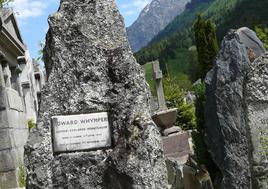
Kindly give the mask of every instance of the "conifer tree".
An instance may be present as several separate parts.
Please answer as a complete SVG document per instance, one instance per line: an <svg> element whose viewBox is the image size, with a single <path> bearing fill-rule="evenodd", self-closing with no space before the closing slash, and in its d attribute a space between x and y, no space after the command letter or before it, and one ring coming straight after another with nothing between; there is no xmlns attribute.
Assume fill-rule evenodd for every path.
<svg viewBox="0 0 268 189"><path fill-rule="evenodd" d="M211 176L212 180L214 180L220 175L220 171L213 161L207 147L205 140L205 127L206 127L204 111L205 111L205 104L206 100L205 93L205 85L203 81L202 83L194 86L196 99L195 102L196 129L193 133L193 138L195 154L197 158L198 164L206 166ZM216 28L214 24L213 24L211 20L206 20L200 15L199 15L194 25L195 38L198 55L199 69L199 77L204 81L205 78L208 71L212 68L214 60L216 57L218 52L218 48L216 36Z"/></svg>
<svg viewBox="0 0 268 189"><path fill-rule="evenodd" d="M213 24L211 20L206 20L200 15L199 15L196 22L195 21L194 27L195 37L197 50L198 54L199 70L199 75L203 81L207 73L212 67L215 58L218 52L218 47L216 35L216 28L215 24Z"/></svg>

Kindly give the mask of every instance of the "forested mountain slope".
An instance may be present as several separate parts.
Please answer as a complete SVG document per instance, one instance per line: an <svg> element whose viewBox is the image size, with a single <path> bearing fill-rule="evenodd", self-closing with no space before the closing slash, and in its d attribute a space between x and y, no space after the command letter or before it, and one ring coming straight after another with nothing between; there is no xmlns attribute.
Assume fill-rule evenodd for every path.
<svg viewBox="0 0 268 189"><path fill-rule="evenodd" d="M232 28L238 28L244 26L250 27L252 30L256 26L268 27L268 16L267 12L268 4L268 0L260 0L256 1L248 0L214 0L212 1L199 1L193 6L188 8L184 13L177 17L161 32L153 40L148 46L140 50L135 56L140 64L144 64L155 59L159 59L163 70L168 72L172 75L176 76L180 74L184 74L188 75L190 80L196 80L195 68L197 63L196 52L193 46L195 43L192 27L196 16L201 13L204 17L209 18L217 25L217 34L219 43L228 30Z"/></svg>
<svg viewBox="0 0 268 189"><path fill-rule="evenodd" d="M192 0L152 0L152 2L145 7L140 14L137 20L129 27L127 29L128 40L133 51L136 52L146 45L151 41L151 39L167 26L176 16L181 14L185 9L186 4Z"/></svg>

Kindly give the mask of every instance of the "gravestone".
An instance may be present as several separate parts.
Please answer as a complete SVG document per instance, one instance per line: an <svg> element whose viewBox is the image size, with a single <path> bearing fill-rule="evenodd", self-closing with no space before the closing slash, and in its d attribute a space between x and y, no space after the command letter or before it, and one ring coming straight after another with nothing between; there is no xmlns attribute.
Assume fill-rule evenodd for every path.
<svg viewBox="0 0 268 189"><path fill-rule="evenodd" d="M268 71L268 54L266 54L257 59L252 63L248 72L247 78L246 91L247 117L247 124L249 128L252 145L252 180L254 188L262 188L260 189L268 188L268 133L268 77L267 79Z"/></svg>
<svg viewBox="0 0 268 189"><path fill-rule="evenodd" d="M47 36L44 56L48 80L43 90L40 111L37 126L31 133L25 150L25 161L27 168L27 188L79 188L102 189L167 189L167 177L160 134L157 128L151 119L149 109L149 93L142 68L137 63L131 52L126 36L122 17L117 10L114 0L99 1L95 0L62 0L58 12L49 18L49 30Z"/></svg>
<svg viewBox="0 0 268 189"><path fill-rule="evenodd" d="M206 104L205 111L206 123L207 143L213 159L221 171L222 177L222 188L242 189L258 188L263 189L267 188L267 180L268 176L266 151L267 144L265 141L267 130L266 119L268 111L267 98L267 55L264 55L264 50L263 46L255 33L247 28L243 28L236 31L230 31L223 41L222 46L213 68L207 75L206 80ZM256 59L254 60L248 50L251 49Z"/></svg>
<svg viewBox="0 0 268 189"><path fill-rule="evenodd" d="M152 61L153 73L153 78L155 82L155 84L158 100L159 110L166 110L167 108L165 100L163 85L163 80L162 82L163 77L162 70L161 72L159 61L154 61L153 63Z"/></svg>
<svg viewBox="0 0 268 189"><path fill-rule="evenodd" d="M178 126L174 126L176 121L177 114L177 110L176 108L170 109L167 108L165 98L163 86L163 80L162 82L163 76L162 71L161 71L159 62L158 60L156 61L151 62L153 70L153 78L155 82L156 91L157 91L158 106L158 110L154 113L152 117L154 121L161 130L163 135L167 136L170 134L180 132L181 130ZM164 144L165 146L165 141Z"/></svg>

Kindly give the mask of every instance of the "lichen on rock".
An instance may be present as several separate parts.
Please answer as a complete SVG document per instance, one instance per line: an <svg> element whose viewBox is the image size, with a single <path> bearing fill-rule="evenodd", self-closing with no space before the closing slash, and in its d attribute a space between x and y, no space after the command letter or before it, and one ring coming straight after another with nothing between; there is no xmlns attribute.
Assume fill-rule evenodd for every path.
<svg viewBox="0 0 268 189"><path fill-rule="evenodd" d="M142 68L137 63L131 52L126 36L122 17L117 10L114 0L62 0L58 12L49 18L49 30L46 38L45 55L44 53L48 81L43 91L40 114L37 125L32 131L25 152L25 159L28 175L27 184L28 188L61 188L124 189L128 188L139 189L165 189L167 185L167 177L160 134L157 128L151 119L149 109L149 93ZM51 117L59 115L85 114L103 111L109 113L113 144L112 148L83 152L54 154L52 149L51 132Z"/></svg>
<svg viewBox="0 0 268 189"><path fill-rule="evenodd" d="M261 119L265 119L268 115L267 96L267 83L266 78L268 73L264 68L268 59L264 54L264 49L262 44L254 32L245 27L236 31L232 31L223 39L221 50L215 62L213 69L207 74L206 81L206 105L205 109L207 142L210 151L215 162L221 170L222 177L222 188L243 189L259 188L264 189L268 187L265 183L268 174L267 165L267 159L260 160L259 152L262 148L260 146L260 128L267 129L267 125L261 123ZM248 49L252 49L256 59L253 63L251 63Z"/></svg>

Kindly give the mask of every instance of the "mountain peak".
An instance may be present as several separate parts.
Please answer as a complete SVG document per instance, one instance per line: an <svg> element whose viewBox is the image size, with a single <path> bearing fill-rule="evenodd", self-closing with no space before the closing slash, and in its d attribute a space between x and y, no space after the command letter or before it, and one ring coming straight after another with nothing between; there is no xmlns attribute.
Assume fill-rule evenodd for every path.
<svg viewBox="0 0 268 189"><path fill-rule="evenodd" d="M127 28L127 33L130 44L133 51L135 52L137 51L149 43L153 37L159 33L163 29L177 16L182 13L185 9L186 4L192 0L152 0L152 2L147 5L141 12L138 18L131 26Z"/></svg>

